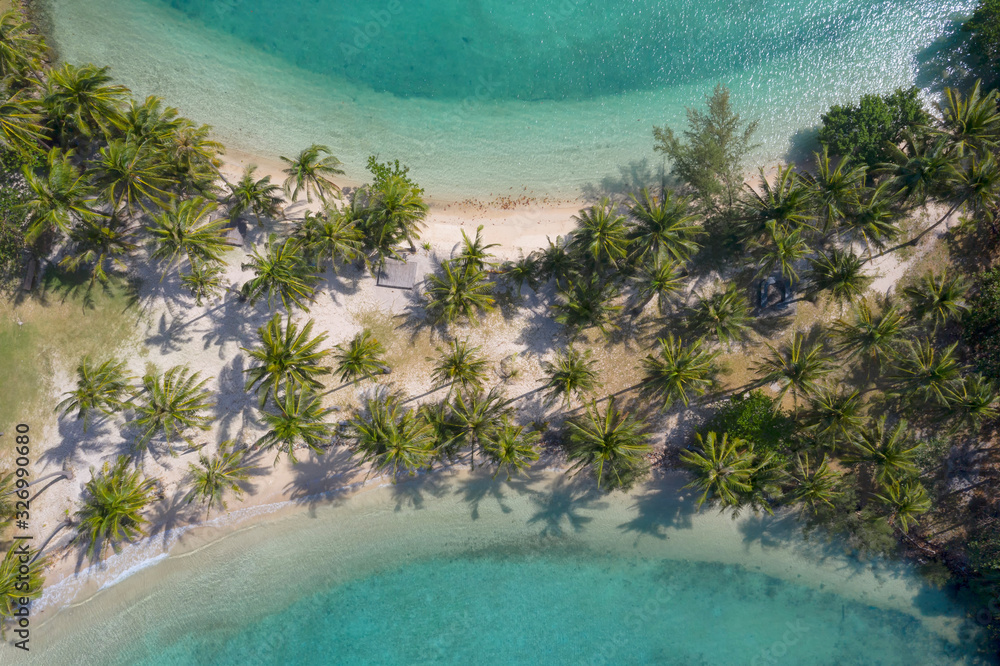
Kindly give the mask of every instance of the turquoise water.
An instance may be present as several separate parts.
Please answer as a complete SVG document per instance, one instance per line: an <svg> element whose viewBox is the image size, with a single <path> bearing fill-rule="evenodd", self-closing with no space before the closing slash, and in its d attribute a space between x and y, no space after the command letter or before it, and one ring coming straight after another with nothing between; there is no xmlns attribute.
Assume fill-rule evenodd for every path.
<svg viewBox="0 0 1000 666"><path fill-rule="evenodd" d="M929 58L935 44L949 36L975 0L591 0L285 0L44 0L51 39L63 59L105 63L139 94L160 93L194 118L211 124L230 147L272 158L316 141L329 144L348 166L348 179L362 180L368 154L402 158L435 198L496 197L524 191L537 197L570 197L623 189L654 180L663 160L652 152L652 125L682 126L685 107L696 106L718 82L730 87L739 110L761 122L756 160L767 162L796 154L828 105L917 81L939 84L950 74Z"/></svg>
<svg viewBox="0 0 1000 666"><path fill-rule="evenodd" d="M427 478L301 506L260 522L187 534L166 558L37 623L34 662L51 666L80 663L169 665L178 664L712 664L944 665L977 663L976 633L945 593L923 586L908 568L896 564L862 563L843 556L836 547L802 541L789 518L731 518L711 512L696 514L676 479L651 484L632 495L602 496L589 484L543 475L508 486L480 477ZM98 578L119 579L114 559Z"/></svg>
<svg viewBox="0 0 1000 666"><path fill-rule="evenodd" d="M224 666L257 663L344 664L674 664L682 666L758 663L816 664L943 664L962 661L962 650L922 632L919 621L901 613L883 611L735 567L665 560L622 563L616 560L512 556L506 559L466 557L426 561L315 593L236 632L200 632L164 644L147 634L145 645L131 647L120 662L154 665L209 663Z"/></svg>

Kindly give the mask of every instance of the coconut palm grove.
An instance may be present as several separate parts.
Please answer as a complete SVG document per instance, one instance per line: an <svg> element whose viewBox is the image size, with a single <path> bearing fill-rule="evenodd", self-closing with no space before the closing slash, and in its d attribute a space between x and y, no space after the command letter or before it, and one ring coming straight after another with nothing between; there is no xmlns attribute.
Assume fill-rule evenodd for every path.
<svg viewBox="0 0 1000 666"><path fill-rule="evenodd" d="M582 198L569 226L537 247L514 245L471 215L444 240L433 228L437 201L419 185L420 169L396 159L389 144L362 164L341 163L337 145L323 135L266 165L231 162L211 127L185 117L166 98L134 96L102 62L65 62L45 43L45 22L17 2L0 16L0 248L3 299L0 339L0 546L1 663L34 663L17 646L24 608L35 612L49 587L69 577L80 579L140 545L250 507L270 482L291 503L357 502L336 493L378 483L399 495L457 474L483 480L482 502L525 489L546 473L591 502L637 503L668 481L687 516L722 515L734 526L789 520L800 542L821 545L859 567L904 566L911 585L946 597L963 629L940 653L913 638L894 653L856 661L817 642L764 647L682 657L626 650L657 620L645 618L573 656L512 653L512 663L995 663L1000 643L1000 267L1000 1L972 5L954 48L967 67L937 88L904 87L859 96L824 112L806 150L794 158L755 165L759 124L724 83L688 101L686 123L645 127L650 148L666 168L643 182ZM492 663L489 653L365 653L360 639L305 649L310 640L242 653L260 630L250 624L218 644L164 648L159 657L108 656L106 663L268 663L282 653L287 663ZM415 560L408 565L437 580L495 580L454 560ZM309 619L345 604L363 589L346 579L294 613ZM56 635L60 610L47 602L30 635L33 647ZM541 555L516 575L541 590L556 576ZM719 575L718 564L677 564L694 581ZM695 627L714 622L706 608L686 614ZM571 534L587 524L566 505ZM894 624L880 615L864 621L871 628ZM855 612L837 601L834 621ZM386 562L379 585L398 575ZM767 618L768 609L738 611Z"/></svg>

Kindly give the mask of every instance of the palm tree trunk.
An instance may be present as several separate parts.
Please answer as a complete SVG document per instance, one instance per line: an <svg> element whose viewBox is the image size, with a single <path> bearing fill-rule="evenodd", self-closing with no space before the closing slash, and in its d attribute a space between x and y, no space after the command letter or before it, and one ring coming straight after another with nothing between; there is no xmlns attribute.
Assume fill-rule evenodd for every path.
<svg viewBox="0 0 1000 666"><path fill-rule="evenodd" d="M46 548L53 538L63 529L72 526L72 521L66 520L56 526L56 527L45 540L36 553L35 557L31 560L34 562L42 556Z"/></svg>
<svg viewBox="0 0 1000 666"><path fill-rule="evenodd" d="M956 203L935 223L921 232L911 239L882 252L877 255L870 257L869 261L872 259L881 257L903 248L916 245L922 238L946 221L955 211L967 201L968 197L964 197Z"/></svg>

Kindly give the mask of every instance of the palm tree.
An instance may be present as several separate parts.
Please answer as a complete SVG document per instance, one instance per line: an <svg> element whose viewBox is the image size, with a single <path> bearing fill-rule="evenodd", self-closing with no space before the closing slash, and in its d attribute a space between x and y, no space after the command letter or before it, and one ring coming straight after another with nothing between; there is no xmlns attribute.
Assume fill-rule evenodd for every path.
<svg viewBox="0 0 1000 666"><path fill-rule="evenodd" d="M190 290L195 298L196 305L200 307L203 303L203 299L215 297L227 289L223 283L224 268L218 263L208 263L194 262L189 267L188 271L179 273L180 282Z"/></svg>
<svg viewBox="0 0 1000 666"><path fill-rule="evenodd" d="M4 529L16 518L16 514L18 510L17 503L17 497L15 493L17 489L17 478L15 472L10 472L0 475L0 530Z"/></svg>
<svg viewBox="0 0 1000 666"><path fill-rule="evenodd" d="M168 143L173 135L181 127L183 120L179 115L179 110L173 107L164 106L162 98L152 95L141 102L135 99L130 100L128 107L123 113L121 130L125 137L140 142L149 142L156 146L161 147Z"/></svg>
<svg viewBox="0 0 1000 666"><path fill-rule="evenodd" d="M908 330L903 312L896 304L886 301L879 310L874 311L867 300L857 303L853 321L840 320L833 325L834 334L839 338L839 350L848 352L850 357L860 355L877 364L895 358L902 338Z"/></svg>
<svg viewBox="0 0 1000 666"><path fill-rule="evenodd" d="M150 256L152 260L164 262L164 275L185 257L191 265L223 262L223 254L229 250L225 236L228 219L210 220L219 207L215 202L196 197L192 199L180 200L172 198L168 207L159 215L155 216L148 229L156 246Z"/></svg>
<svg viewBox="0 0 1000 666"><path fill-rule="evenodd" d="M861 258L850 251L843 251L835 248L828 253L822 253L815 257L809 259L810 268L809 277L811 283L810 292L817 293L828 290L837 303L854 302L862 296L874 279L874 277L863 272L864 263Z"/></svg>
<svg viewBox="0 0 1000 666"><path fill-rule="evenodd" d="M932 503L921 483L914 479L909 479L899 483L891 483L883 493L875 496L890 509L892 517L902 531L907 534L911 525L916 522L918 516L925 513L931 509Z"/></svg>
<svg viewBox="0 0 1000 666"><path fill-rule="evenodd" d="M9 547L0 563L0 635L6 640L5 627L8 620L12 621L17 617L15 613L26 605L25 601L39 598L43 592L44 570L48 563L46 559L37 557L38 551L30 548L23 550L25 542L15 540Z"/></svg>
<svg viewBox="0 0 1000 666"><path fill-rule="evenodd" d="M461 230L463 241L463 248L457 260L464 268L472 267L474 270L482 271L492 266L488 260L494 256L487 251L494 247L499 247L499 244L486 244L482 236L483 225L478 225L476 232L475 241L469 239L464 230Z"/></svg>
<svg viewBox="0 0 1000 666"><path fill-rule="evenodd" d="M41 150L40 146L47 137L47 129L41 125L42 117L38 112L36 101L25 96L23 90L5 94L0 103L0 147L18 154L27 158L36 154ZM0 42L0 53L2 53L2 42Z"/></svg>
<svg viewBox="0 0 1000 666"><path fill-rule="evenodd" d="M325 215L314 215L307 212L303 221L296 231L296 236L300 238L307 253L316 258L316 267L322 271L328 259L330 266L335 267L338 263L350 261L358 257L362 249L362 236L353 218L338 211L329 210Z"/></svg>
<svg viewBox="0 0 1000 666"><path fill-rule="evenodd" d="M76 514L78 535L77 540L88 542L87 554L92 557L96 549L100 557L109 545L116 549L120 541L131 541L145 534L143 527L147 521L141 513L153 498L155 480L143 477L140 468L128 469L130 461L128 456L120 455L113 465L106 461L99 473L91 467L91 479L85 486L86 493Z"/></svg>
<svg viewBox="0 0 1000 666"><path fill-rule="evenodd" d="M453 340L447 350L438 347L439 359L434 368L431 378L436 382L449 383L449 395L456 384L460 385L463 390L481 391L489 362L478 346L469 348L468 341Z"/></svg>
<svg viewBox="0 0 1000 666"><path fill-rule="evenodd" d="M813 510L822 505L833 506L832 501L836 493L836 485L839 474L831 469L825 454L818 465L812 466L808 452L797 454L795 466L791 472L787 473L787 477L792 486L791 496L797 501L803 502Z"/></svg>
<svg viewBox="0 0 1000 666"><path fill-rule="evenodd" d="M318 276L311 272L302 255L300 242L295 239L278 240L271 234L262 253L256 248L247 263L242 264L243 270L252 269L256 276L244 284L241 290L244 297L248 298L252 306L260 298L265 295L270 309L276 296L287 311L290 303L308 312L306 302L313 300Z"/></svg>
<svg viewBox="0 0 1000 666"><path fill-rule="evenodd" d="M462 443L461 433L458 428L453 417L451 405L447 399L437 403L420 405L419 412L420 416L428 426L432 446L435 458L442 459L446 458L451 461L455 460L459 449Z"/></svg>
<svg viewBox="0 0 1000 666"><path fill-rule="evenodd" d="M350 421L355 442L355 454L363 464L371 464L374 472L389 471L394 479L402 469L412 476L419 469L429 466L435 454L434 444L430 426L417 412L403 408L399 399L394 396L368 399L364 412L360 412Z"/></svg>
<svg viewBox="0 0 1000 666"><path fill-rule="evenodd" d="M385 348L374 336L370 330L366 329L354 336L350 342L345 345L339 344L335 346L334 358L337 362L337 371L341 373L341 382L356 381L364 377L370 379L376 374L383 374L387 371L387 367L382 358L385 353Z"/></svg>
<svg viewBox="0 0 1000 666"><path fill-rule="evenodd" d="M786 233L804 227L809 227L814 218L812 214L813 191L798 175L791 165L777 168L773 185L767 178L763 169L760 169L761 192L747 185L748 195L743 204L744 209L742 226L744 238L754 238L766 230L768 223L772 223Z"/></svg>
<svg viewBox="0 0 1000 666"><path fill-rule="evenodd" d="M946 417L955 418L957 427L963 427L975 432L984 421L996 418L998 414L996 389L993 383L978 374L973 374L953 383L945 389L944 394L945 405L944 410Z"/></svg>
<svg viewBox="0 0 1000 666"><path fill-rule="evenodd" d="M581 279L570 282L567 290L559 291L560 300L551 306L555 313L553 319L568 328L574 336L584 329L595 327L607 336L617 327L611 318L621 310L621 306L615 305L613 301L617 296L617 289L612 283L601 283L594 274L589 279Z"/></svg>
<svg viewBox="0 0 1000 666"><path fill-rule="evenodd" d="M874 249L884 250L887 244L898 237L901 232L896 222L899 216L895 206L895 196L890 181L884 181L873 189L865 189L854 210L847 214L841 225L841 233L860 237L865 242L870 258Z"/></svg>
<svg viewBox="0 0 1000 666"><path fill-rule="evenodd" d="M261 217L270 218L276 218L280 213L280 208L282 200L278 193L282 190L278 185L272 183L269 174L261 178L256 178L257 165L248 165L235 185L229 184L230 192L225 201L228 208L229 215L234 221L249 212L253 214L258 225L261 226Z"/></svg>
<svg viewBox="0 0 1000 666"><path fill-rule="evenodd" d="M680 292L683 288L686 275L680 264L669 260L657 260L650 264L644 265L633 279L637 289L637 296L642 301L632 310L634 314L640 313L652 299L656 298L658 311L662 316L667 308L670 297Z"/></svg>
<svg viewBox="0 0 1000 666"><path fill-rule="evenodd" d="M905 150L891 143L886 146L889 152L890 162L879 169L889 176L888 186L895 195L917 206L923 205L929 197L935 197L945 192L952 177L958 156L948 150L947 141L942 138L924 141L916 140L911 133L905 132L904 136L905 140Z"/></svg>
<svg viewBox="0 0 1000 666"><path fill-rule="evenodd" d="M946 393L954 381L958 379L960 374L960 364L955 356L956 342L939 353L930 339L925 339L917 343L911 341L906 344L906 352L896 363L892 377L895 393L912 401L921 401L927 403L946 404Z"/></svg>
<svg viewBox="0 0 1000 666"><path fill-rule="evenodd" d="M484 454L489 461L498 467L492 478L497 477L502 471L506 473L506 480L510 480L511 476L522 472L539 459L540 455L537 449L537 445L540 435L537 431L527 431L521 426L515 426L506 417L501 420L500 425L487 435L482 447Z"/></svg>
<svg viewBox="0 0 1000 666"><path fill-rule="evenodd" d="M57 229L67 231L86 214L101 214L91 208L92 201L92 191L85 178L73 163L73 151L64 152L58 148L52 148L46 157L46 163L41 175L27 165L22 168L27 188L27 198L22 205L27 214L28 228L26 240L33 241L50 230Z"/></svg>
<svg viewBox="0 0 1000 666"><path fill-rule="evenodd" d="M570 255L568 251L568 242L561 236L554 241L547 237L548 246L540 251L539 266L539 271L542 281L554 279L558 287L563 288L579 275L579 265Z"/></svg>
<svg viewBox="0 0 1000 666"><path fill-rule="evenodd" d="M253 468L244 464L246 450L235 450L233 440L227 440L219 445L218 453L210 458L203 453L199 454L199 465L189 463L189 472L192 482L192 487L187 499L189 503L196 499L206 506L206 516L210 513L213 504L226 511L227 505L224 498L225 491L231 491L238 500L242 498L243 490L242 485L249 477L250 472Z"/></svg>
<svg viewBox="0 0 1000 666"><path fill-rule="evenodd" d="M152 372L144 376L142 381L145 392L141 401L135 408L135 415L130 424L142 433L136 443L137 448L145 448L152 437L158 434L164 436L169 445L175 436L179 436L190 445L191 441L185 434L189 429L208 430L211 417L203 413L213 405L210 392L204 388L211 378L200 379L200 372L191 373L187 366L174 366L164 373Z"/></svg>
<svg viewBox="0 0 1000 666"><path fill-rule="evenodd" d="M916 285L905 288L902 292L909 302L911 316L916 321L929 319L935 327L958 317L967 309L965 298L970 287L962 275L950 277L944 272L938 275L928 271Z"/></svg>
<svg viewBox="0 0 1000 666"><path fill-rule="evenodd" d="M644 457L652 450L649 441L650 437L642 423L635 417L618 410L612 396L606 409L602 414L594 400L587 407L585 415L571 418L567 421L568 435L566 444L568 459L574 463L571 468L580 472L590 467L599 487L609 491L617 489L627 490L649 469Z"/></svg>
<svg viewBox="0 0 1000 666"><path fill-rule="evenodd" d="M176 182L179 193L207 196L217 191L215 180L220 177L224 180L219 169L222 163L220 156L224 151L223 145L210 139L211 128L206 125L196 125L187 119L180 118L178 127L162 145L163 154L168 161L164 166L168 177Z"/></svg>
<svg viewBox="0 0 1000 666"><path fill-rule="evenodd" d="M494 387L489 392L459 393L452 407L452 420L457 437L454 446L468 445L470 450L470 466L475 470L475 454L477 446L482 448L491 435L499 426L507 413L507 403L500 387Z"/></svg>
<svg viewBox="0 0 1000 666"><path fill-rule="evenodd" d="M0 16L0 78L5 79L11 78L15 79L24 77L30 72L40 68L39 63L45 52L45 45L41 38L32 31L33 27L30 23L21 20L21 16L16 10L8 9Z"/></svg>
<svg viewBox="0 0 1000 666"><path fill-rule="evenodd" d="M255 444L267 449L278 448L278 454L275 459L276 465L282 451L286 453L293 464L298 462L294 450L299 444L303 444L318 454L323 452L322 446L331 442L334 435L333 426L324 419L335 410L322 407L320 398L307 387L288 384L281 397L276 397L273 404L277 411L264 411L260 419L269 429Z"/></svg>
<svg viewBox="0 0 1000 666"><path fill-rule="evenodd" d="M688 325L695 333L712 335L723 343L745 340L750 327L750 307L746 297L737 285L729 283L723 291L701 299L687 311Z"/></svg>
<svg viewBox="0 0 1000 666"><path fill-rule="evenodd" d="M284 185L284 191L294 201L298 200L300 192L306 193L307 202L311 203L313 193L325 204L329 195L340 192L340 188L330 180L331 176L344 175L340 160L333 156L329 148L323 145L314 144L300 152L299 156L293 159L282 156L279 158L289 166L284 171L287 175Z"/></svg>
<svg viewBox="0 0 1000 666"><path fill-rule="evenodd" d="M795 268L795 263L810 253L810 249L803 236L803 229L778 226L774 219L765 223L764 241L753 243L762 251L758 263L759 267L757 277L761 277L769 274L777 268L782 276L793 282L798 281L798 274Z"/></svg>
<svg viewBox="0 0 1000 666"><path fill-rule="evenodd" d="M628 248L628 227L624 216L616 212L615 206L605 197L601 202L581 211L573 218L577 225L572 235L569 245L569 250L580 257L589 259L598 269L608 263L617 269L618 262L626 257Z"/></svg>
<svg viewBox="0 0 1000 666"><path fill-rule="evenodd" d="M684 487L699 488L702 492L696 505L699 509L710 498L719 501L725 507L737 508L744 504L746 495L753 491L752 476L755 469L754 458L751 449L746 441L738 438L730 439L725 432L720 436L714 432L708 432L704 437L696 432L697 448L681 451L680 458L683 465L694 474L695 479Z"/></svg>
<svg viewBox="0 0 1000 666"><path fill-rule="evenodd" d="M311 319L300 329L289 315L283 327L280 314L276 314L269 322L257 329L261 345L255 349L240 348L257 364L243 371L248 375L245 391L257 390L263 404L269 394L277 398L279 389L289 390L294 383L318 390L322 385L316 378L330 373L330 368L322 364L330 351L319 348L327 338L325 333L310 338L314 323Z"/></svg>
<svg viewBox="0 0 1000 666"><path fill-rule="evenodd" d="M115 139L100 149L99 155L90 165L94 176L93 183L99 194L100 199L111 206L112 212L116 212L123 208L128 216L133 216L137 205L148 212L147 201L160 208L164 207L169 196L166 190L173 183L165 174L157 155L147 144Z"/></svg>
<svg viewBox="0 0 1000 666"><path fill-rule="evenodd" d="M517 262L508 262L503 265L502 273L506 279L516 286L518 295L520 296L526 283L531 290L537 290L540 283L539 276L541 269L541 265L534 252L527 256L522 256Z"/></svg>
<svg viewBox="0 0 1000 666"><path fill-rule="evenodd" d="M870 422L868 427L861 430L853 442L854 453L843 458L845 463L864 466L872 471L874 478L881 488L886 488L899 482L905 477L918 472L914 459L915 454L922 444L909 442L905 420L899 420L889 429L886 425L886 416L882 415L877 421Z"/></svg>
<svg viewBox="0 0 1000 666"><path fill-rule="evenodd" d="M841 158L834 169L832 165L827 146L823 146L822 153L814 153L816 161L816 176L806 179L813 192L813 204L817 211L823 233L828 233L836 229L858 204L860 191L865 179L865 165L851 166L850 160Z"/></svg>
<svg viewBox="0 0 1000 666"><path fill-rule="evenodd" d="M111 272L115 270L124 271L128 269L124 259L136 249L137 245L132 240L135 231L128 227L115 217L107 218L100 216L87 215L68 233L71 244L67 249L67 255L58 263L75 272L82 266L89 266L91 274L91 284L98 281L105 285L109 280Z"/></svg>
<svg viewBox="0 0 1000 666"><path fill-rule="evenodd" d="M658 338L659 348L658 353L649 355L641 362L644 370L643 393L661 402L664 410L679 400L687 407L692 395L704 395L714 384L718 370L715 361L720 352L703 350L703 341L699 339L690 345L685 345L682 340L669 334L667 338Z"/></svg>
<svg viewBox="0 0 1000 666"><path fill-rule="evenodd" d="M91 358L84 356L77 368L77 380L76 389L65 393L67 397L57 405L56 410L64 416L73 411L77 412L77 419L82 419L85 433L92 413L97 411L109 416L113 415L115 411L123 407L123 401L130 389L130 383L133 378L127 374L125 362L116 362L110 359L93 368Z"/></svg>
<svg viewBox="0 0 1000 666"><path fill-rule="evenodd" d="M464 317L474 324L479 312L491 312L494 308L494 300L491 294L493 286L487 279L484 271L475 270L472 266L463 267L455 266L448 260L441 264L443 275L431 274L427 276L426 295L429 301L426 308L434 323L450 323Z"/></svg>
<svg viewBox="0 0 1000 666"><path fill-rule="evenodd" d="M687 261L699 246L695 239L705 233L697 223L699 216L691 211L691 198L679 196L667 189L659 200L644 187L639 197L632 195L629 215L633 223L628 233L630 252L629 260L636 264L650 263L658 265Z"/></svg>
<svg viewBox="0 0 1000 666"><path fill-rule="evenodd" d="M366 226L373 231L363 234L369 238L376 229L378 237L391 238L393 245L403 241L408 242L411 252L416 252L415 240L419 240L419 232L422 228L428 211L428 206L421 196L421 191L403 176L393 175L381 182L370 192L369 215ZM382 247L384 242L373 246Z"/></svg>
<svg viewBox="0 0 1000 666"><path fill-rule="evenodd" d="M56 135L62 148L66 148L71 137L75 133L86 139L94 138L97 133L106 138L114 128L123 124L122 108L129 96L128 88L120 85L111 85L112 78L108 73L108 68L87 64L79 67L67 63L48 72L47 83L41 103L55 126Z"/></svg>
<svg viewBox="0 0 1000 666"><path fill-rule="evenodd" d="M833 365L822 342L808 343L803 331L796 331L791 341L783 344L778 348L767 345L770 353L766 358L756 365L755 371L764 375L759 382L763 384L775 382L782 386L778 398L779 402L790 389L796 406L799 395L813 395L819 390L818 381L833 371Z"/></svg>
<svg viewBox="0 0 1000 666"><path fill-rule="evenodd" d="M541 381L546 382L542 388L546 391L546 400L551 403L560 398L564 400L567 407L571 406L571 400L574 395L578 397L586 393L593 391L598 384L598 373L590 349L582 352L575 349L571 345L564 350L557 353L553 362L546 361L542 362L542 368L546 375Z"/></svg>
<svg viewBox="0 0 1000 666"><path fill-rule="evenodd" d="M849 442L864 423L864 407L860 392L856 389L850 392L824 388L809 400L810 407L803 419L804 425L818 441L835 447L839 444Z"/></svg>
<svg viewBox="0 0 1000 666"><path fill-rule="evenodd" d="M986 95L982 94L980 81L977 80L968 95L964 96L957 89L945 88L944 95L944 104L935 104L940 116L937 131L946 137L952 149L960 156L964 155L967 149L971 152L981 152L995 149L1000 141L1000 112L998 112L998 95L996 90L989 91Z"/></svg>

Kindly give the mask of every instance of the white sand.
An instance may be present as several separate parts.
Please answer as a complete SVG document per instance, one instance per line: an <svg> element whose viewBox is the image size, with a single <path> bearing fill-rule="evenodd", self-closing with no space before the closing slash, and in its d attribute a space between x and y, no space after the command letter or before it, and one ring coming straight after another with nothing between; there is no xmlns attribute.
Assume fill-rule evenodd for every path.
<svg viewBox="0 0 1000 666"><path fill-rule="evenodd" d="M155 269L140 259L142 316L135 341L120 341L117 350L109 343L108 353L126 359L133 374L140 377L149 363L163 369L182 363L213 378L208 386L218 401L213 429L194 438L211 453L223 439L251 445L264 431L256 419L256 398L243 390L246 359L240 347L255 345L257 328L272 316L265 303L242 304L232 292L199 308L179 286L175 274L161 282ZM406 312L419 306L419 288L411 292L377 287L372 277L348 266L337 275L328 273L310 313L295 313L297 321L315 320L315 332L328 334L327 347L345 341L368 326L388 345L388 359L394 370L386 380L393 389L424 400L439 400L447 390L430 391L429 375L434 346L443 343L407 326ZM582 201L551 207L536 202L504 210L474 202L433 202L425 238L433 249L416 253L419 275L456 252L462 230L474 235L476 225L483 224L486 242L502 244L494 252L503 259L546 245L546 238L568 233ZM543 404L537 390L543 361L561 332L547 315L547 305L531 294L509 320L495 312L478 326L453 329L452 333L482 347L496 367L505 358L520 370L517 377L503 382L508 396L526 396L515 405L523 421L549 418L556 411ZM44 441L52 443L35 468L36 477L69 465L77 475L73 481L56 483L34 505L37 539L43 539L75 509L90 469L129 450L130 442L117 421L98 421L86 435L75 421L57 422L54 416L43 428ZM230 501L230 509L249 516L260 507L362 482L364 472L302 452L302 464L293 467L284 455L273 468L274 453L264 452L258 457L263 473L253 479L254 490L242 502ZM174 458L161 452L143 457L145 474L160 479L166 500L154 504L148 512L153 540L139 548L142 561L167 550L172 542L163 538L167 528L176 528L205 518L198 506L186 504L188 464L198 459L191 450ZM638 382L637 361L643 354L625 343L607 349L598 356L605 393L612 393ZM73 534L65 529L54 542L49 584L89 565L79 548L68 544ZM885 292L934 241L932 233L906 262L889 255L872 263L880 277L872 289ZM343 416L373 389L372 381L340 388L335 377L329 376L326 404L343 409ZM701 411L668 414L655 426L662 440L684 437L701 419ZM239 268L247 253L240 247L229 254L225 282L237 288L251 275ZM234 155L224 169L228 178L237 178L250 156ZM281 184L281 164L254 159L264 174ZM75 380L68 374L54 379L53 405ZM266 234L251 225L245 248L263 243ZM291 204L286 211L291 218L302 214L303 204ZM88 586L78 579L73 589Z"/></svg>

